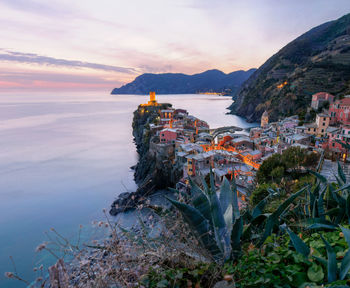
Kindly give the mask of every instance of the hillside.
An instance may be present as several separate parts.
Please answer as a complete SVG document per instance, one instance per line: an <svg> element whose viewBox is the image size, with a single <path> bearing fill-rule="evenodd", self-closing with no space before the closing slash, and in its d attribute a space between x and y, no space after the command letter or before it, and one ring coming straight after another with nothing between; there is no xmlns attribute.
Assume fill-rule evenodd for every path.
<svg viewBox="0 0 350 288"><path fill-rule="evenodd" d="M325 23L312 29L291 42L270 58L242 85L230 108L233 113L246 117L248 121L256 121L260 119L262 113L266 110L270 113L270 119L274 120L303 111L311 103L311 95L317 92L324 91L340 96L350 92L350 13L337 20Z"/></svg>
<svg viewBox="0 0 350 288"><path fill-rule="evenodd" d="M251 69L247 71L241 70L226 74L218 70L209 70L202 73L191 75L176 73L154 74L147 73L139 76L132 82L125 85L119 88L115 88L110 94L147 94L151 91L154 91L159 94L185 94L203 92L224 92L230 95L232 95L239 89L240 85L250 77L256 69Z"/></svg>

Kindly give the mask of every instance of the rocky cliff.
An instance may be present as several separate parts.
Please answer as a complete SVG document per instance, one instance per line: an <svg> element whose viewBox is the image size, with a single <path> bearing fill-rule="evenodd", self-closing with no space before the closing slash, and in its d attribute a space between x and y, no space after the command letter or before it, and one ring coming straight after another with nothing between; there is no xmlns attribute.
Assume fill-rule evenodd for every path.
<svg viewBox="0 0 350 288"><path fill-rule="evenodd" d="M177 168L173 163L175 153L173 144L165 144L159 145L159 138L150 129L149 123L157 124L158 113L155 111L150 111L146 109L145 112L141 112L140 108L134 112L133 125L133 135L139 157L138 163L135 167L135 180L139 187L147 187L147 193L160 189L171 187L175 185L181 175ZM170 104L163 104L165 108L171 106Z"/></svg>
<svg viewBox="0 0 350 288"><path fill-rule="evenodd" d="M226 74L218 70L209 70L202 73L191 75L176 73L152 74L148 73L138 76L134 81L119 88L115 88L110 94L146 94L150 91L156 91L157 94L189 94L201 92L215 92L233 95L239 88L242 83L249 78L256 69L251 69L247 71L241 70Z"/></svg>
<svg viewBox="0 0 350 288"><path fill-rule="evenodd" d="M170 104L163 104L157 107L147 106L141 106L134 112L133 123L132 122L134 140L139 158L137 163L134 167L134 175L135 181L138 185L137 191L132 193L123 193L117 200L113 202L110 214L115 215L126 210L133 208L137 205L145 203L146 197L161 189L166 189L174 186L178 182L182 175L182 167L174 163L175 151L174 144L163 144L159 145L159 138L154 131L150 128L150 124L156 124L159 120L159 109L165 109L172 106Z"/></svg>
<svg viewBox="0 0 350 288"><path fill-rule="evenodd" d="M350 13L337 20L325 23L308 31L287 45L265 62L241 87L230 108L233 113L246 117L248 121L258 121L264 111L268 111L272 120L298 113L306 109L310 104L312 94L323 91L338 95L344 95L350 93Z"/></svg>

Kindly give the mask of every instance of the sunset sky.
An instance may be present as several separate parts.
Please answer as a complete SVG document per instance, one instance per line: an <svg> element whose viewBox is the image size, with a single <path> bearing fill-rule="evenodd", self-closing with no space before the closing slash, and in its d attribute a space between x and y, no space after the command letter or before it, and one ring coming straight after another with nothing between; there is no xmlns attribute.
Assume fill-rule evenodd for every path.
<svg viewBox="0 0 350 288"><path fill-rule="evenodd" d="M68 0L0 0L0 91L19 89L44 90L76 89L81 90L97 89L110 90L132 80L137 76L143 73L179 72L192 74L215 68L227 72L258 67L287 43L313 27L328 21L336 19L350 12L350 0L344 0L168 0Z"/></svg>

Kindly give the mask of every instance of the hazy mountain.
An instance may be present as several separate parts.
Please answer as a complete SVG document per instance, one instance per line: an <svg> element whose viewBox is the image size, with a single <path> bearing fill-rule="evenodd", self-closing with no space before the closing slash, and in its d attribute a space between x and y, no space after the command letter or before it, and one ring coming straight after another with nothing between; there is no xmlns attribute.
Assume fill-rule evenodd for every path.
<svg viewBox="0 0 350 288"><path fill-rule="evenodd" d="M231 108L233 113L246 117L250 122L259 120L264 110L268 111L272 120L276 120L280 117L295 114L304 110L310 105L312 93L324 91L337 95L343 95L350 92L350 13L337 20L325 23L312 29L288 44L264 63L241 87Z"/></svg>
<svg viewBox="0 0 350 288"><path fill-rule="evenodd" d="M247 71L241 70L226 74L218 70L209 70L199 74L189 75L178 73L173 73L155 74L147 73L136 77L134 81L119 88L115 88L110 94L147 94L151 91L154 91L159 94L184 94L202 92L228 92L228 94L233 95L239 88L242 83L249 78L256 69L251 69Z"/></svg>

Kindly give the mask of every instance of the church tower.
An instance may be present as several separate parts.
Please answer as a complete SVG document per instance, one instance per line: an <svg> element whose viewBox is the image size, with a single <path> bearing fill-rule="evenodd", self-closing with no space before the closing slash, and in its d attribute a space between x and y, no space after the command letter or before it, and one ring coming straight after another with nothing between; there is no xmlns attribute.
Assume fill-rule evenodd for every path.
<svg viewBox="0 0 350 288"><path fill-rule="evenodd" d="M262 115L261 120L261 127L265 127L267 126L269 121L269 117L267 112L266 109Z"/></svg>

